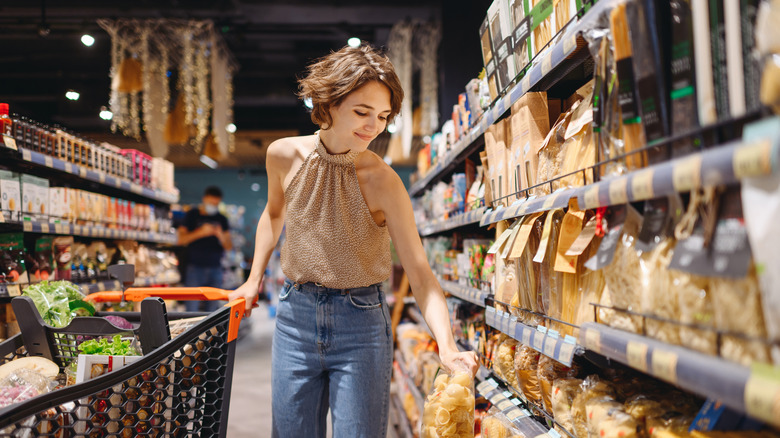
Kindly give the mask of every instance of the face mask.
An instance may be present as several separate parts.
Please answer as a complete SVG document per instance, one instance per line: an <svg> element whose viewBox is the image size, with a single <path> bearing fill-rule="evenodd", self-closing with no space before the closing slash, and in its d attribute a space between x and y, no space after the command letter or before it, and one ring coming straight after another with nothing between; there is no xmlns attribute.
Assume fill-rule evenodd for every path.
<svg viewBox="0 0 780 438"><path fill-rule="evenodd" d="M218 213L218 206L209 204L205 204L204 206L204 210L207 216L208 215L214 215Z"/></svg>

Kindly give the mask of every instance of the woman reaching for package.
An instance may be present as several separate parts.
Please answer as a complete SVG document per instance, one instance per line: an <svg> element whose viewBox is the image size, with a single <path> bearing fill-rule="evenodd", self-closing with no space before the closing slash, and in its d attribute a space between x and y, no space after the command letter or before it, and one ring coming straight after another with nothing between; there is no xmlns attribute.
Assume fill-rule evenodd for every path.
<svg viewBox="0 0 780 438"><path fill-rule="evenodd" d="M334 436L374 438L386 436L392 366L392 337L388 307L380 284L391 275L390 241L391 237L423 315L438 343L441 362L446 368L464 367L474 374L478 367L475 354L459 352L453 339L447 306L441 289L429 266L415 224L411 203L401 179L383 159L366 148L399 112L404 93L390 60L370 47L344 48L311 64L304 79L299 81L301 99L312 99L312 121L321 127L316 135L280 139L269 146L267 154L268 202L258 224L254 260L248 280L230 298L245 297L249 304L258 292L266 264L286 222L286 236L281 255L282 268L287 278L280 295L272 353L273 437L325 437L327 410L331 410Z"/></svg>

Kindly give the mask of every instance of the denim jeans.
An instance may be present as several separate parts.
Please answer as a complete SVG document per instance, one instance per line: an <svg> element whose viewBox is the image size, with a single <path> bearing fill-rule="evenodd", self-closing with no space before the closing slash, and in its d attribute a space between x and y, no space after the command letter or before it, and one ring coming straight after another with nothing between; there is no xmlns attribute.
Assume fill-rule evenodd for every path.
<svg viewBox="0 0 780 438"><path fill-rule="evenodd" d="M334 437L382 438L386 436L389 406L390 381L392 372L392 337L388 307L380 285L348 290L332 289L310 283L297 285L287 279L280 293L272 351L272 382L273 438L324 438L326 434L326 416L330 407Z"/></svg>
<svg viewBox="0 0 780 438"><path fill-rule="evenodd" d="M187 268L184 283L186 287L209 287L222 288L223 272L221 267L208 267L192 265L188 265ZM212 312L224 304L224 302L218 301L185 301L186 311L191 312L196 312L201 311L208 312Z"/></svg>

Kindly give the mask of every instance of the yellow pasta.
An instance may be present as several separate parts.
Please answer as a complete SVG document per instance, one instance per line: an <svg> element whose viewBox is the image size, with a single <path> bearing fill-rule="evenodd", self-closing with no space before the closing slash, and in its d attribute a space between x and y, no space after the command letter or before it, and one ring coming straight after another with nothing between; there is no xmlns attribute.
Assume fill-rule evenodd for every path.
<svg viewBox="0 0 780 438"><path fill-rule="evenodd" d="M433 438L458 437L462 436L473 437L474 417L474 402L473 379L469 372L463 371L456 373L452 376L438 376L435 380L433 391L426 399L422 424L422 437Z"/></svg>

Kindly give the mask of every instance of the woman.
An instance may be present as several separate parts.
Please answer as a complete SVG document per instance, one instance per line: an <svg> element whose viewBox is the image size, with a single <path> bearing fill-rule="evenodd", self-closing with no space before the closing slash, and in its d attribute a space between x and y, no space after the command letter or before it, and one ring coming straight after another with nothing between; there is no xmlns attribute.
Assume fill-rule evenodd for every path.
<svg viewBox="0 0 780 438"><path fill-rule="evenodd" d="M268 203L258 223L254 262L247 282L234 292L230 298L245 297L249 304L258 292L264 270L286 220L286 239L281 254L282 269L288 278L280 295L272 354L273 437L325 437L327 410L331 409L334 437L385 437L388 419L389 391L392 368L392 338L389 313L381 283L391 275L390 237L394 244L418 304L439 345L439 357L446 368L464 367L475 373L478 366L474 353L459 353L453 338L446 303L440 287L429 266L416 229L411 203L400 177L377 155L367 149L370 142L379 135L399 112L404 93L391 62L371 47L344 48L310 65L307 76L299 82L301 99L312 99L312 121L321 127L316 135L280 139L269 146L267 154Z"/></svg>

